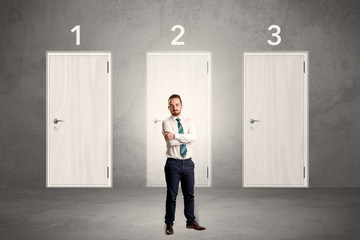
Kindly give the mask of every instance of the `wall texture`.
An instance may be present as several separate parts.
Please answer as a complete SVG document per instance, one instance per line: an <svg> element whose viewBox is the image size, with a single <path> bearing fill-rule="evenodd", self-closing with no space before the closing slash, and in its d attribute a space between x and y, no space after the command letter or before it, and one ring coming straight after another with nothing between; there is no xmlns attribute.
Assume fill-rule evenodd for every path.
<svg viewBox="0 0 360 240"><path fill-rule="evenodd" d="M46 171L46 50L73 51L110 50L113 54L113 109L114 187L144 187L146 183L146 51L212 51L212 119L213 187L242 187L242 57L244 52L255 51L285 51L308 50L310 70L309 79L309 143L310 187L360 187L360 71L358 65L360 61L360 2L356 0L325 0L289 1L285 0L191 1L176 0L124 1L105 0L101 1L1 0L0 13L0 187L27 188L45 188ZM280 25L282 41L278 47L270 46L267 41L272 35L267 29L272 24ZM176 23L185 26L184 46L171 46L170 43L178 33L170 30ZM78 23L81 27L81 46L75 46L75 34L70 31Z"/></svg>

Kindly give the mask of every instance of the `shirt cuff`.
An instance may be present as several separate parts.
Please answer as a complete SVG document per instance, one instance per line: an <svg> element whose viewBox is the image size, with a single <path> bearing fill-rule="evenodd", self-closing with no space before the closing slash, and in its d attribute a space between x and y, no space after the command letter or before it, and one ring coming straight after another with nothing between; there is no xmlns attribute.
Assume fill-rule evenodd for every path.
<svg viewBox="0 0 360 240"><path fill-rule="evenodd" d="M179 140L180 134L176 133L175 134L175 139L178 140Z"/></svg>

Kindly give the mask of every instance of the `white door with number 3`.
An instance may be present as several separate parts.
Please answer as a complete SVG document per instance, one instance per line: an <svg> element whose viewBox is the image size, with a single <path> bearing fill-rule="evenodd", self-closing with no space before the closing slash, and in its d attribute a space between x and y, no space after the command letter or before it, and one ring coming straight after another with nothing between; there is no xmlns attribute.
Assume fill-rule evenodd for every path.
<svg viewBox="0 0 360 240"><path fill-rule="evenodd" d="M267 53L244 53L244 83L243 88L244 92L243 147L243 187L308 187L308 128L307 67L307 52L269 52Z"/></svg>

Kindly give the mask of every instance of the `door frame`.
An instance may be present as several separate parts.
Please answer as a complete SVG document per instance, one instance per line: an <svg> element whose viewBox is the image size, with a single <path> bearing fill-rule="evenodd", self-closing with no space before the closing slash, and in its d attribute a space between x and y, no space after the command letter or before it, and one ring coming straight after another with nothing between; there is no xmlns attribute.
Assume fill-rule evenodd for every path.
<svg viewBox="0 0 360 240"><path fill-rule="evenodd" d="M266 51L262 52L244 52L243 57L243 79L242 83L243 93L243 138L242 145L243 149L242 154L242 187L245 188L305 188L309 188L309 159L308 146L309 142L308 135L308 112L309 106L308 95L309 67L309 63L308 59L309 53L308 51ZM268 56L291 56L298 55L304 57L304 93L304 126L303 124L304 130L304 184L302 185L275 185L277 186L269 185L246 185L245 182L245 130L248 127L246 118L244 120L246 103L245 94L245 60L246 56Z"/></svg>
<svg viewBox="0 0 360 240"><path fill-rule="evenodd" d="M211 56L212 54L209 50L208 52L198 51L188 51L176 52L168 51L170 52L164 51L159 51L155 52L146 52L146 97L147 101L146 104L147 108L146 117L146 132L147 136L146 151L146 187L167 187L160 185L150 185L150 154L149 147L150 139L149 141L150 135L150 123L151 121L149 111L150 110L149 101L150 94L149 93L150 76L149 72L150 68L149 69L150 63L150 56L165 56L163 55L181 56L188 55L201 56L205 55L208 56L208 86L207 90L209 94L207 100L209 104L208 121L209 121L208 128L209 137L208 140L208 154L209 158L207 164L208 162L208 180L207 185L195 185L196 188L200 187L205 188L212 187L212 159L211 142L212 144L211 137L211 101L212 95L211 88L212 70L211 72L212 60Z"/></svg>
<svg viewBox="0 0 360 240"><path fill-rule="evenodd" d="M46 51L46 187L49 188L112 188L113 186L113 147L112 118L112 55L112 51ZM52 126L50 116L50 106L49 102L50 98L49 83L49 78L50 74L49 69L50 62L49 61L51 56L85 56L101 56L105 55L108 57L107 76L108 86L107 90L108 96L107 95L108 107L108 117L107 121L108 129L108 145L107 149L108 157L107 161L108 163L108 183L104 185L51 185L49 179L49 164L50 158L49 149L49 130Z"/></svg>

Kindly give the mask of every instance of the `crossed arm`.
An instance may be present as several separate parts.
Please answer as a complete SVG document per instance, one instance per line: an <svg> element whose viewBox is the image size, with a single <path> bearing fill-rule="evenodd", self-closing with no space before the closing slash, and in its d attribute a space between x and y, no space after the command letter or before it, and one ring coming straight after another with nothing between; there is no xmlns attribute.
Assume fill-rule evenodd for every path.
<svg viewBox="0 0 360 240"><path fill-rule="evenodd" d="M188 143L193 142L196 140L196 132L194 124L190 121L188 132L183 134L175 133L172 130L170 123L164 121L162 125L163 130L163 134L166 141L169 142L170 146L177 146L179 145Z"/></svg>

